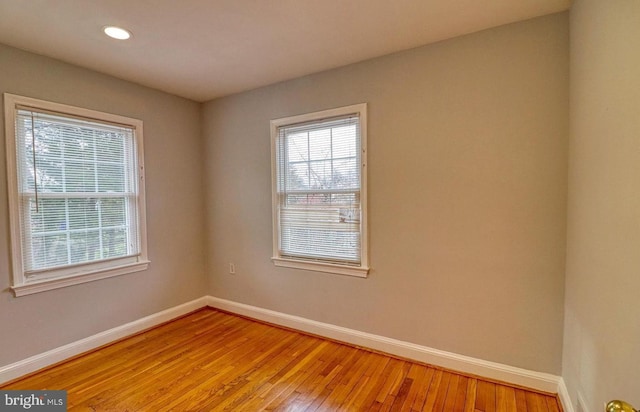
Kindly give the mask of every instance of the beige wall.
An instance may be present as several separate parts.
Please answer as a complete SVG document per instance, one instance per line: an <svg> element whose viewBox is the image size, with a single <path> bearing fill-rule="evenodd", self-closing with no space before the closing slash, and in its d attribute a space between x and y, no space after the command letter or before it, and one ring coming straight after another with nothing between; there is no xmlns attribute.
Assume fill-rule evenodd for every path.
<svg viewBox="0 0 640 412"><path fill-rule="evenodd" d="M580 392L588 411L601 411L603 402L616 398L623 398L640 408L640 110L640 2L636 0L576 0L571 11L570 151L566 286L566 320L563 359L563 375L574 403Z"/></svg>
<svg viewBox="0 0 640 412"><path fill-rule="evenodd" d="M562 343L568 143L568 15L563 13L505 26L209 102L202 109L206 150L206 194L210 293L215 296L492 361L559 375ZM274 267L271 262L271 217L269 119L362 102L369 103L369 193L371 274L365 279ZM235 263L237 275L227 274L229 261Z"/></svg>
<svg viewBox="0 0 640 412"><path fill-rule="evenodd" d="M0 145L0 329L0 365L5 365L185 302L206 294L204 267L202 222L204 218L201 169L202 163L199 104L46 58L0 45L0 94L6 92L109 112L144 120L148 239L150 268L146 271L18 298L14 298L8 289L10 282L8 213L4 137ZM0 115L0 130L4 130L4 118Z"/></svg>

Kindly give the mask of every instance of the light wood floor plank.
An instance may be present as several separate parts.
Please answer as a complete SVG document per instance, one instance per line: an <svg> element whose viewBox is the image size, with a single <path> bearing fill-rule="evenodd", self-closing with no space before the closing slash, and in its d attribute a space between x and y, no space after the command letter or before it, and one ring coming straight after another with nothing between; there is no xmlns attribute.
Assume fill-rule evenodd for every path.
<svg viewBox="0 0 640 412"><path fill-rule="evenodd" d="M426 368L424 375L420 378L416 384L417 394L416 398L412 406L411 411L422 411L424 406L429 388L435 372L435 369L431 368Z"/></svg>
<svg viewBox="0 0 640 412"><path fill-rule="evenodd" d="M477 394L476 409L480 410L484 412L496 412L496 400L495 396L496 392L496 386L494 383L480 380L479 379L477 387Z"/></svg>
<svg viewBox="0 0 640 412"><path fill-rule="evenodd" d="M446 392L446 396L443 403L443 411L453 411L455 407L458 383L460 376L457 374L452 374L451 378L450 378L448 387Z"/></svg>
<svg viewBox="0 0 640 412"><path fill-rule="evenodd" d="M435 401L433 410L439 412L444 410L446 397L448 392L449 386L450 381L453 377L452 373L448 372L444 372L438 389L438 393L436 397L436 401Z"/></svg>
<svg viewBox="0 0 640 412"><path fill-rule="evenodd" d="M475 408L477 392L477 379L473 378L469 378L468 385L467 383L466 399L464 408L464 412L474 412Z"/></svg>
<svg viewBox="0 0 640 412"><path fill-rule="evenodd" d="M456 387L455 402L452 411L455 412L464 412L465 408L465 403L467 395L467 390L469 378L460 375L459 379L457 389Z"/></svg>
<svg viewBox="0 0 640 412"><path fill-rule="evenodd" d="M436 368L265 324L211 309L204 309L156 328L123 340L6 385L0 389L60 389L68 391L69 411L285 411L293 412L332 411L421 411L486 412L503 411L526 412L561 412L557 397Z"/></svg>
<svg viewBox="0 0 640 412"><path fill-rule="evenodd" d="M437 396L440 388L440 384L442 379L443 371L441 370L435 370L434 376L428 389L427 394L423 408L424 411L433 411Z"/></svg>
<svg viewBox="0 0 640 412"><path fill-rule="evenodd" d="M528 412L527 407L525 391L519 388L517 388L516 390L515 388L516 404L516 410L524 412Z"/></svg>

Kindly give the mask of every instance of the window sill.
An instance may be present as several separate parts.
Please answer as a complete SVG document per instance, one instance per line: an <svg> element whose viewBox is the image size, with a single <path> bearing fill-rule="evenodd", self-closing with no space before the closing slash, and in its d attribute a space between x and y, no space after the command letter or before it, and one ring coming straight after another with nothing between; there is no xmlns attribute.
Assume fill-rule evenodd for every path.
<svg viewBox="0 0 640 412"><path fill-rule="evenodd" d="M280 258L282 257L272 257L272 260L275 266L322 272L343 275L365 278L367 277L369 269L368 267L358 267L317 262Z"/></svg>
<svg viewBox="0 0 640 412"><path fill-rule="evenodd" d="M15 297L19 297L65 287L89 282L102 279L118 276L145 270L148 268L149 261L146 260L115 267L100 269L89 272L63 277L51 279L45 279L29 281L22 284L11 287Z"/></svg>

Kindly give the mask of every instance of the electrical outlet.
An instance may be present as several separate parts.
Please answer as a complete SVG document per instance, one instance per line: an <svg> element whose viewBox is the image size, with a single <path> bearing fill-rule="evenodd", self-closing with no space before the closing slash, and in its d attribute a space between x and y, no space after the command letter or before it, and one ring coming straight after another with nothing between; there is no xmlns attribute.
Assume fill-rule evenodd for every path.
<svg viewBox="0 0 640 412"><path fill-rule="evenodd" d="M233 263L229 263L229 272L230 274L234 274L236 273L235 264Z"/></svg>

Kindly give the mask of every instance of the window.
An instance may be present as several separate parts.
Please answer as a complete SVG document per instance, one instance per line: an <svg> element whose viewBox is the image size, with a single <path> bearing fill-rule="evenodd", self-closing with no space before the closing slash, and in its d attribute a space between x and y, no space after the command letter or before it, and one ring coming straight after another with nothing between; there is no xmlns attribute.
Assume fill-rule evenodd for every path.
<svg viewBox="0 0 640 412"><path fill-rule="evenodd" d="M271 121L273 193L273 262L279 266L366 277L368 270L367 245L366 172L366 103Z"/></svg>
<svg viewBox="0 0 640 412"><path fill-rule="evenodd" d="M142 141L142 122L138 120L9 94L5 94L6 149L9 189L13 282L14 293L19 296L141 270L147 269Z"/></svg>

